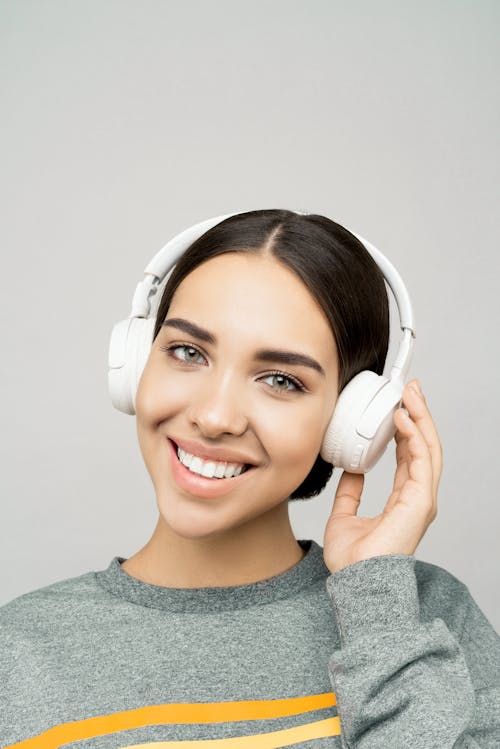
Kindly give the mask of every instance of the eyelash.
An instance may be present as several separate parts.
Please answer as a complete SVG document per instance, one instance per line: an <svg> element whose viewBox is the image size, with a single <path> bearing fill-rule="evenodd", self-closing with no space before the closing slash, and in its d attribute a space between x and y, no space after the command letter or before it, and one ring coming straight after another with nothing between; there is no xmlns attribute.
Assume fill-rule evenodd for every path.
<svg viewBox="0 0 500 749"><path fill-rule="evenodd" d="M199 354L203 356L202 352L197 347L190 344L173 344L165 347L160 347L160 350L165 351L167 355L182 365L191 366L195 362L186 362L174 356L173 351L178 348L187 348L195 350ZM271 386L270 387L277 392L305 392L306 389L299 380L284 372L276 370L264 375L267 377L274 375L280 375L296 386L296 391L285 389L285 390Z"/></svg>

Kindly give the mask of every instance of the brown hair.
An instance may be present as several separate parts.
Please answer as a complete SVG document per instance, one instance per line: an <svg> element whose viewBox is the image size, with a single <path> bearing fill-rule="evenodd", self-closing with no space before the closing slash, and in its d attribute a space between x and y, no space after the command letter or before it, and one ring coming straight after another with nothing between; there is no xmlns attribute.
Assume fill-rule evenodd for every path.
<svg viewBox="0 0 500 749"><path fill-rule="evenodd" d="M327 217L316 214L300 214L284 209L260 209L236 214L218 223L193 242L177 261L166 284L158 307L153 334L154 341L166 317L175 291L184 278L200 264L218 255L230 252L243 252L271 256L295 272L320 304L330 324L338 348L339 364L339 393L355 375L366 369L382 375L389 346L389 302L382 271L364 245L347 229ZM290 495L289 500L305 499L318 495L326 485L335 467L319 455L306 478Z"/></svg>

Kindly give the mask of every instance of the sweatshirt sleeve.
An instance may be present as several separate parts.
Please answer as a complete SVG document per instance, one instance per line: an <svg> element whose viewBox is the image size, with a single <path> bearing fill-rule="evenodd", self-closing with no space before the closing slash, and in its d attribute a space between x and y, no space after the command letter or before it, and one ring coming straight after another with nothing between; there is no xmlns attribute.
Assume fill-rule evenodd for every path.
<svg viewBox="0 0 500 749"><path fill-rule="evenodd" d="M329 677L336 696L343 749L486 749L500 748L500 638L471 596L466 586L456 579L459 625L455 635L439 615L429 621L421 621L414 555L389 554L370 558L350 565L329 576L326 581L327 590L333 605L340 635L340 649L334 650L328 661Z"/></svg>

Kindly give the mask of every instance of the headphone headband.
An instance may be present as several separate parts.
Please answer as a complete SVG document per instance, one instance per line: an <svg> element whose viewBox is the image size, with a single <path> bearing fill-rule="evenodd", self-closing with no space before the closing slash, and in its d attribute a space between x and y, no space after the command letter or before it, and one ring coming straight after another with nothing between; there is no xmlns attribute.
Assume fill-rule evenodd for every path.
<svg viewBox="0 0 500 749"><path fill-rule="evenodd" d="M149 318L151 313L151 300L168 273L192 243L215 225L240 212L234 212L201 221L184 230L171 239L157 252L144 269L144 279L137 284L133 297L130 318ZM408 291L399 273L385 255L370 242L352 230L348 230L362 243L378 265L396 300L400 321L400 326L404 334L399 347L390 375L391 380L399 372L402 378L406 378L412 354L413 340L416 336L414 328L414 315ZM122 366L124 359L118 352L114 352L113 363L110 362L110 367ZM307 211L294 211L300 215L309 215ZM120 361L115 361L118 355Z"/></svg>
<svg viewBox="0 0 500 749"><path fill-rule="evenodd" d="M383 253L357 233L347 230L361 242L379 267L396 300L403 335L388 378L368 370L361 371L346 384L339 396L322 442L321 455L325 460L354 473L366 473L375 465L395 433L394 412L401 405L405 379L409 369L415 336L413 310L408 292L398 272ZM113 326L108 357L108 384L113 405L124 413L135 414L135 401L137 388L151 349L155 318L151 303L164 279L190 245L216 224L238 213L234 212L199 222L179 233L158 251L144 269L144 278L136 285L129 317ZM294 211L299 215L309 215L309 211Z"/></svg>

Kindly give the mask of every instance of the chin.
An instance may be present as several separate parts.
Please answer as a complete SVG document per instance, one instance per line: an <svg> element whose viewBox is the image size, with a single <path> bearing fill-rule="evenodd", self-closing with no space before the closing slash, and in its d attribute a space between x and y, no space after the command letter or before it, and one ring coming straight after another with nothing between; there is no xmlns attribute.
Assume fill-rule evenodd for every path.
<svg viewBox="0 0 500 749"><path fill-rule="evenodd" d="M192 540L199 540L206 539L223 534L231 527L221 527L221 519L214 507L202 499L198 500L194 497L180 496L173 498L171 494L163 502L160 496L158 503L160 515L164 525L169 532L181 538Z"/></svg>

